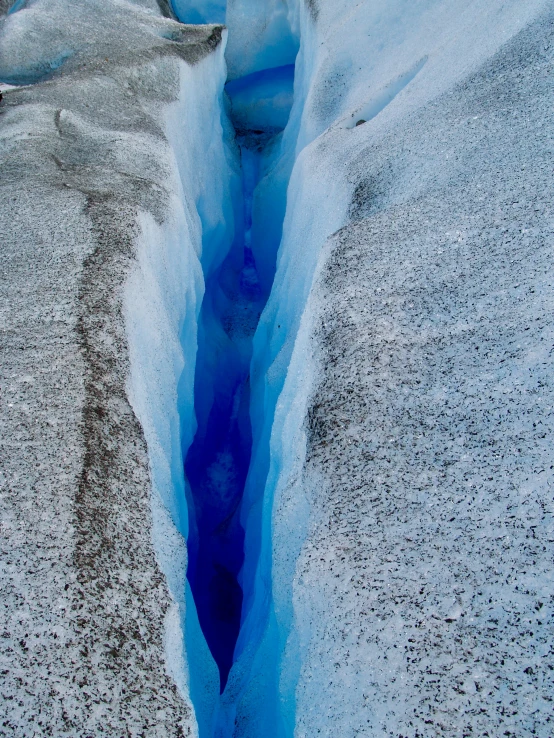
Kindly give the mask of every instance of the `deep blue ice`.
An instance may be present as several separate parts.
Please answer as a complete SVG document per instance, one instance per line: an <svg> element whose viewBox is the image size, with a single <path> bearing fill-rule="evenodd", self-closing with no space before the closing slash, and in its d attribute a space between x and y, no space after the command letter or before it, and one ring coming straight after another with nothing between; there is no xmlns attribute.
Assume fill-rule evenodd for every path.
<svg viewBox="0 0 554 738"><path fill-rule="evenodd" d="M240 507L250 463L252 442L250 396L250 367L253 337L268 295L261 287L252 247L252 207L254 190L259 180L264 148L286 125L292 102L293 65L256 73L229 83L227 89L232 105L232 119L237 131L242 173L242 196L236 204L236 231L233 245L221 265L207 280L200 318L195 385L195 407L198 429L186 456L185 469L190 488L191 526L188 543L189 554L188 575L202 630L220 673L220 688L224 690L232 664L241 622L243 593L238 580L244 558L244 531L240 523ZM265 479L259 481L261 493Z"/></svg>

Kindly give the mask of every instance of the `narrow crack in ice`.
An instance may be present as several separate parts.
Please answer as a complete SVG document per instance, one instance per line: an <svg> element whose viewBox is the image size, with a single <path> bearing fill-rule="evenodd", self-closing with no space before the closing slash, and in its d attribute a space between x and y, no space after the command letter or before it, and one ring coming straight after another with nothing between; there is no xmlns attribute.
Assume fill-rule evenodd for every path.
<svg viewBox="0 0 554 738"><path fill-rule="evenodd" d="M244 560L244 531L240 521L240 508L251 457L252 437L250 414L250 370L253 337L271 285L262 286L252 248L253 199L263 166L264 153L286 125L292 102L294 65L265 70L228 83L227 90L232 102L232 116L240 152L242 187L241 202L237 203L235 238L229 252L215 272L208 277L200 318L195 385L195 407L198 429L186 456L185 469L190 488L191 526L188 543L189 553L188 578L194 598L201 627L220 674L220 690L224 691L233 662L235 647L240 630L243 595L239 577ZM271 203L262 203L261 212L271 210ZM273 257L269 283L273 277L275 261ZM259 480L260 494L265 480Z"/></svg>

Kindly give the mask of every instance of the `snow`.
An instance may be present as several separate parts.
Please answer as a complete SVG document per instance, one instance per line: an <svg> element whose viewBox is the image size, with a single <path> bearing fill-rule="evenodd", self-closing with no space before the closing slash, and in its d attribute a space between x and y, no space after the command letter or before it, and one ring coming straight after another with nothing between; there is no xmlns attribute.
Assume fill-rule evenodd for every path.
<svg viewBox="0 0 554 738"><path fill-rule="evenodd" d="M553 596L546 558L535 558L536 574L529 572L525 556L526 529L506 539L501 520L509 517L510 502L492 505L495 494L486 479L510 478L515 444L507 438L495 460L472 453L476 486L486 509L463 509L479 530L476 539L459 538L452 551L446 514L459 515L445 500L454 478L437 476L436 460L447 427L458 433L456 418L439 420L450 392L448 373L473 350L470 294L494 292L500 255L493 236L482 245L493 269L482 283L483 265L472 257L465 268L470 315L455 317L443 372L431 381L427 374L439 360L424 350L413 359L409 384L402 374L408 344L430 341L452 307L444 306L407 334L395 324L397 305L410 297L396 294L410 272L428 286L442 259L421 262L421 254L447 221L451 229L474 239L494 215L483 203L496 191L494 172L503 171L501 212L509 212L511 198L527 205L535 247L552 232L542 206L535 212L531 204L548 186L537 181L534 161L548 154L544 142L523 150L516 142L545 118L539 90L533 102L512 96L492 111L486 101L495 99L494 79L516 74L525 48L543 49L539 75L547 68L546 21L540 22L498 59L497 67L482 66L543 8L545 4L453 3L383 4L350 6L320 2L314 27L308 13L301 14L301 48L296 64L295 101L287 134L294 138L297 155L287 195L288 204L274 287L256 337L254 407L264 405L253 464L269 465L262 517L261 556L254 591L261 601L271 588L273 595L259 666L253 665L252 682L263 684L256 697L249 693L237 713L245 722L253 710L280 715L283 723L270 719L272 734L325 735L425 735L430 724L435 734L455 736L460 725L476 733L541 731L548 736L548 701L541 702L540 680L549 678L544 665L536 687L523 651L513 650L511 668L499 668L510 659L481 626L466 631L456 594L465 582L482 601L495 581L493 600L513 600L512 585L530 594L518 603L518 617L536 621L535 604ZM508 719L479 682L483 660L496 651L485 670L516 701ZM510 555L491 553L496 575L479 559L484 540L505 539ZM280 657L278 694L274 683L266 688L255 670ZM539 442L529 454L528 475L540 456L539 468L550 468L550 451ZM427 532L423 543L421 519L404 511L413 494L415 504L425 504ZM415 321L442 292L438 278L435 297L412 297ZM430 587L428 619L416 618L422 580ZM526 489L539 509L547 503L535 473ZM424 451L404 446L419 424L428 440ZM329 430L326 442L314 451L313 418ZM502 616L501 637L519 639L514 620ZM524 82L505 81L520 94L533 87L532 62ZM473 388L467 367L461 404L485 390ZM356 254L344 266L331 253L343 244ZM525 127L530 109L539 111L528 132L514 133L515 120ZM533 321L545 320L545 307L538 304L531 311ZM463 272L459 261L445 265L445 276ZM493 121L497 131L478 149L478 142ZM353 220L361 223L333 239L327 238ZM491 172L481 191L471 176ZM540 539L548 551L548 520L545 516ZM381 336L374 364L369 364L374 336ZM532 646L533 674L544 647ZM474 572L452 577L453 562ZM529 178L512 197L523 166ZM394 411L380 399L389 384ZM515 283L520 267L503 265ZM486 381L494 382L501 365L495 363ZM375 248L389 228L393 233L378 252ZM506 579L510 571L520 571L517 586ZM412 431L408 402L417 403ZM428 208L437 200L445 207L431 215ZM472 657L463 652L462 641L472 642ZM531 698L537 713L532 719L525 705ZM449 627L437 634L433 618ZM527 685L517 698L514 686L522 681ZM350 130L349 120L369 121ZM436 708L432 701L438 688L442 696ZM547 625L541 644L553 637ZM398 364L393 381L388 363ZM271 433L269 461L264 449ZM399 219L407 233L394 228ZM391 273L383 284L384 265ZM359 407L348 396L351 387Z"/></svg>
<svg viewBox="0 0 554 738"><path fill-rule="evenodd" d="M17 308L3 317L13 339L6 363L5 437L17 439L5 472L23 502L8 497L10 631L6 661L18 664L9 681L12 696L20 673L36 674L44 663L52 673L21 706L10 700L9 718L23 736L35 731L49 684L63 694L77 735L102 729L148 735L175 733L221 737L286 736L551 735L552 554L551 217L551 11L546 0L384 0L354 4L341 0L233 0L223 3L173 0L173 10L183 22L226 22L225 60L217 29L184 27L160 16L155 2L37 0L1 20L2 133L6 143L8 257L15 284L3 287ZM239 516L244 535L242 626L224 694L186 575L188 555L196 556L200 537L187 454L208 425L210 403L230 377L219 361L228 340L241 373L250 359L251 460ZM42 633L31 669L22 642L47 624L67 646L66 657ZM240 272L241 284L260 291L255 307L244 304L233 280ZM214 468L219 486L233 474L232 453ZM57 705L44 718L58 735L62 719ZM35 436L24 419L37 417L42 431ZM58 385L36 371L45 361ZM242 323L226 301L248 311ZM236 395L233 415L247 421ZM123 688L136 695L127 712ZM267 298L253 341L250 330ZM56 244L54 269L45 244ZM42 349L33 355L37 322ZM133 633L130 643L112 634Z"/></svg>

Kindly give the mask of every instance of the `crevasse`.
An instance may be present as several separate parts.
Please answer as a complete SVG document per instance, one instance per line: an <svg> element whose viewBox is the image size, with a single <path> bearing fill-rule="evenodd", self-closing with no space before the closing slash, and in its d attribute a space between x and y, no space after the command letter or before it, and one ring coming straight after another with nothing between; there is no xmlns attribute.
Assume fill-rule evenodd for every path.
<svg viewBox="0 0 554 738"><path fill-rule="evenodd" d="M240 186L233 190L234 234L221 262L211 274L204 268L206 288L200 316L195 386L195 412L198 428L191 446L183 449L189 502L188 577L202 634L218 667L221 697L206 698L205 668L189 657L191 690L201 735L234 735L238 710L248 733L258 734L258 717L268 718L268 701L273 703L272 711L277 718L277 663L267 662L264 677L269 682L251 707L242 708L243 695L248 689L256 650L267 627L270 604L269 570L264 567L261 555L262 502L268 467L267 454L252 465L253 430L258 444L266 441L259 425L264 419L263 409L257 421L251 393L251 374L253 339L260 316L271 291L284 214L286 190L290 168L283 160L283 137L293 100L294 64L258 70L227 82L226 88L227 111L234 128L235 142L228 142L229 152L240 164ZM258 602L259 572L262 568L264 597Z"/></svg>
<svg viewBox="0 0 554 738"><path fill-rule="evenodd" d="M269 152L286 122L292 99L292 84L294 68L290 66L259 72L229 83L227 89L231 102L231 118L235 127L242 186L235 194L235 234L229 250L221 263L207 278L199 326L195 386L195 411L198 428L193 442L186 452L185 471L190 491L189 502L193 521L188 538L189 561L188 575L201 627L220 672L221 692L225 688L231 667L241 621L243 593L239 578L244 560L244 531L241 521L242 500L251 457L252 438L250 414L250 366L252 355L252 340L272 282L275 258L269 246L279 238L266 231L263 243L256 249L254 244L253 197ZM272 202L262 202L263 215L272 209ZM257 478L253 483L261 490L265 480Z"/></svg>
<svg viewBox="0 0 554 738"><path fill-rule="evenodd" d="M172 217L161 226L142 216L141 267L130 284L127 310L131 350L140 353L132 363L131 396L149 443L154 491L154 533L157 551L176 605L168 618L167 661L186 699L190 695L200 736L288 736L293 722L294 698L279 672L279 659L288 635L276 627L271 582L271 499L280 457L270 455L270 439L276 405L284 382L304 297L297 295L276 322L273 283L286 208L287 188L295 159L305 86L302 54L296 59L299 41L279 3L264 33L272 43L259 43L247 66L234 51L226 61L230 75L223 93L225 66L222 47L192 69L182 67L182 96L166 118L166 129L174 156L175 195ZM158 323L152 326L152 312L137 304L137 295L148 293ZM221 20L207 15L181 17L185 20ZM162 259L154 255L160 242L168 252ZM159 335L159 345L148 344L148 333Z"/></svg>
<svg viewBox="0 0 554 738"><path fill-rule="evenodd" d="M244 693L248 694L258 648L267 630L271 607L270 562L262 552L263 498L269 462L267 434L262 426L271 427L262 407L257 407L251 393L252 339L272 287L285 210L286 190L293 157L283 135L293 102L294 54L278 58L273 48L271 59L290 63L264 67L264 59L258 59L254 70L226 82L227 112L234 127L235 141L227 141L229 153L239 163L241 185L233 190L234 233L230 244L206 244L206 230L202 236L207 253L219 251L224 256L212 273L203 265L206 287L199 323L195 386L195 412L198 428L191 446L183 448L191 525L188 537L189 564L187 574L201 630L219 670L221 698L206 698L205 666L198 668L188 648L191 689L201 735L234 735L237 718L248 734L260 734L259 718L263 717L266 735L272 713L274 729L280 732L277 661L276 654L267 655L263 686L251 705L244 706ZM289 27L285 44L296 52Z"/></svg>

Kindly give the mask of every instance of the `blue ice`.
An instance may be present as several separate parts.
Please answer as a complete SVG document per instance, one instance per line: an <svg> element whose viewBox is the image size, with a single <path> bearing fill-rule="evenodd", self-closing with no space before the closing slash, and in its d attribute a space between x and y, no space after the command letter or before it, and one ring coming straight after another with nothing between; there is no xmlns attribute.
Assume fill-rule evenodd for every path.
<svg viewBox="0 0 554 738"><path fill-rule="evenodd" d="M232 245L218 267L206 276L205 293L200 314L194 395L195 411L198 427L192 443L185 451L185 468L189 492L190 529L188 541L189 559L187 576L195 602L199 624L220 673L220 691L224 691L235 656L235 649L243 617L243 593L240 578L244 563L244 531L241 521L241 505L251 459L252 441L250 375L253 338L271 286L261 284L252 240L256 217L271 215L272 203L266 202L254 208L255 192L262 173L266 148L286 125L292 104L294 65L254 73L228 83L226 89L231 101L231 117L236 130L240 156L242 187L234 203L236 230ZM204 242L204 252L210 254L217 252L218 244ZM261 494L266 479L260 479L258 486ZM269 243L278 240L267 233Z"/></svg>
<svg viewBox="0 0 554 738"><path fill-rule="evenodd" d="M228 82L225 89L231 100L231 118L236 129L255 129L279 131L284 129L289 117L293 102L294 64L259 71Z"/></svg>
<svg viewBox="0 0 554 738"><path fill-rule="evenodd" d="M171 5L176 16L182 23L193 24L220 23L224 23L226 14L226 1L194 0L171 0Z"/></svg>

